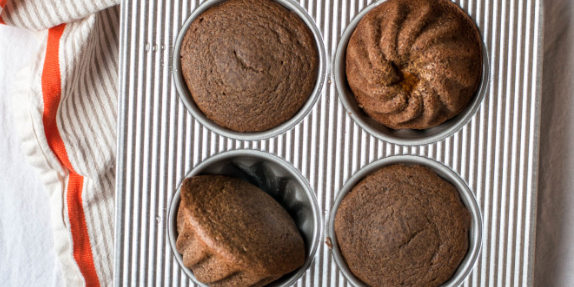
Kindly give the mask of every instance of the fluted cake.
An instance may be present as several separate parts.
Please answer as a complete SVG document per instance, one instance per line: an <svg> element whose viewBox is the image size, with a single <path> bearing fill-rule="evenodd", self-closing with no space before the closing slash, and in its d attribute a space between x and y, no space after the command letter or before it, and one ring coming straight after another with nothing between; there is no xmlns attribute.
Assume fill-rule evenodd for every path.
<svg viewBox="0 0 574 287"><path fill-rule="evenodd" d="M449 0L389 0L374 8L365 15L350 38L347 48L346 59L346 74L349 85L359 105L369 117L392 129L426 129L436 126L457 115L465 108L475 93L480 83L482 71L482 54L480 34L470 17L460 8Z"/></svg>
<svg viewBox="0 0 574 287"><path fill-rule="evenodd" d="M220 126L237 132L259 132L268 130L280 125L294 116L303 106L311 95L316 83L319 63L317 46L311 31L297 15L272 0L231 0L209 9L193 21L184 38L181 50L181 64L183 76L195 103L205 116Z"/></svg>
<svg viewBox="0 0 574 287"><path fill-rule="evenodd" d="M192 271L197 280L214 287L251 286L263 286L302 266L305 260L305 247L304 242L293 220L283 207L270 196L255 186L243 180L221 175L206 175L187 178L183 183L181 189L181 200L177 217L177 235L176 248L183 256L183 264Z"/></svg>
<svg viewBox="0 0 574 287"><path fill-rule="evenodd" d="M372 287L415 286L428 287L439 286L450 279L467 253L469 244L470 213L462 203L457 190L453 185L441 178L430 169L422 166L393 165L382 168L360 181L343 199L335 217L335 233L340 250L351 272L360 280Z"/></svg>

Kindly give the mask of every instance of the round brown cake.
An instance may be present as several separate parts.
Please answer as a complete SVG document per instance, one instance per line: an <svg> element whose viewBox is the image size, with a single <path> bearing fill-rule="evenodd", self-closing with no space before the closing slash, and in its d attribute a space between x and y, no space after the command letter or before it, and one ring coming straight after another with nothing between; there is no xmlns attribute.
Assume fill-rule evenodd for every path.
<svg viewBox="0 0 574 287"><path fill-rule="evenodd" d="M457 115L465 108L475 93L481 80L482 68L482 52L480 35L474 23L465 12L449 0L389 0L372 9L362 18L348 43L346 57L346 71L348 83L359 105L371 118L392 129L425 129L436 126Z"/></svg>
<svg viewBox="0 0 574 287"><path fill-rule="evenodd" d="M178 212L177 221L178 235L175 248L183 255L183 264L192 271L196 279L211 286L223 287L240 286L263 286L302 266L305 261L305 247L304 242L293 220L285 210L270 196L255 186L245 181L225 176L211 175L189 177L183 182L181 190L181 201Z"/></svg>
<svg viewBox="0 0 574 287"><path fill-rule="evenodd" d="M335 233L340 250L350 270L357 278L370 286L417 286L426 287L439 286L452 276L467 253L469 242L470 214L461 202L458 191L453 185L439 177L429 168L418 166L392 165L380 169L362 180L343 198L335 218Z"/></svg>
<svg viewBox="0 0 574 287"><path fill-rule="evenodd" d="M195 102L205 116L224 128L241 132L257 132L271 129L292 118L301 108L309 98L316 84L319 59L315 40L310 30L298 16L274 1L266 0L231 0L209 9L193 21L184 38L181 50L181 62L183 76Z"/></svg>

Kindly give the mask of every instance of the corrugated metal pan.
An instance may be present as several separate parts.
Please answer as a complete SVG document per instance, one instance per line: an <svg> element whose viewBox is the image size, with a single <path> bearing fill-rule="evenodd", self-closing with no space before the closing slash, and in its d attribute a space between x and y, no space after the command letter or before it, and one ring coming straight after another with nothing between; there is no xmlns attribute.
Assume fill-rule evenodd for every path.
<svg viewBox="0 0 574 287"><path fill-rule="evenodd" d="M260 150L280 157L300 171L316 194L322 218L327 219L338 193L351 176L370 163L395 155L418 155L438 161L451 169L465 181L476 197L483 218L482 251L473 270L464 282L464 286L532 286L535 231L539 137L543 7L541 0L455 0L478 24L489 58L489 82L479 109L461 129L438 142L416 146L404 146L379 139L360 127L351 117L341 103L332 78L332 66L327 64L327 78L320 97L306 116L291 129L270 138L250 141L230 139L212 131L193 118L179 98L173 80L173 46L182 24L200 3L196 1L127 1L122 1L120 49L120 101L119 110L114 285L119 286L194 286L171 254L167 231L169 205L181 181L199 163L217 154L236 149ZM328 63L332 63L341 36L351 20L373 1L354 0L299 0L299 4L311 16L322 35ZM314 260L307 271L293 286L351 286L338 268L326 244L320 244Z"/></svg>

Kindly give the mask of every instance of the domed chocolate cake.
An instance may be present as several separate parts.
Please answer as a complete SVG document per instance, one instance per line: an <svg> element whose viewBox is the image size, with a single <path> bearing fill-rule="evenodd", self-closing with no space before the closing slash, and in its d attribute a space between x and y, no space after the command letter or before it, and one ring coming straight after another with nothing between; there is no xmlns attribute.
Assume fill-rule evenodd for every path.
<svg viewBox="0 0 574 287"><path fill-rule="evenodd" d="M382 168L361 180L342 200L335 218L335 230L337 241L344 259L352 273L367 285L373 287L411 286L430 287L439 286L451 278L467 253L469 244L469 232L471 225L470 213L462 203L458 191L455 186L441 178L430 168L420 166L390 165Z"/></svg>
<svg viewBox="0 0 574 287"><path fill-rule="evenodd" d="M269 0L231 0L209 9L193 21L184 38L181 50L181 64L183 76L195 103L205 116L220 126L237 132L262 132L276 127L292 118L304 105L310 97L317 81L319 62L319 56L317 46L311 31L299 17L276 2Z"/></svg>
<svg viewBox="0 0 574 287"><path fill-rule="evenodd" d="M482 68L482 52L479 32L470 17L455 4L448 0L389 0L376 7L364 16L353 33L347 46L346 71L348 82L360 107L373 119L392 129L424 129L436 126L457 115L465 108L476 91L481 80Z"/></svg>

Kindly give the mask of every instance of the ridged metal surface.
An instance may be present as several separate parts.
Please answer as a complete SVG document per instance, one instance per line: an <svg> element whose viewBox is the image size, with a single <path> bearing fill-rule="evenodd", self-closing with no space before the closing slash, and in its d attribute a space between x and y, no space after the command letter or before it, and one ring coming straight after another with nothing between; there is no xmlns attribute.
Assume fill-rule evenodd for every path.
<svg viewBox="0 0 574 287"><path fill-rule="evenodd" d="M490 85L480 110L464 128L449 138L434 144L417 147L405 147L386 143L370 135L353 122L339 101L333 82L329 78L321 96L310 114L293 129L277 137L260 141L236 141L219 136L203 127L191 117L177 96L171 73L172 46L180 26L199 1L126 1L122 3L120 61L120 119L118 133L118 162L117 166L115 280L115 286L189 286L193 284L179 268L171 254L166 234L167 209L179 183L193 166L212 155L232 149L255 149L267 151L285 159L301 171L316 192L323 218L327 218L337 193L349 177L363 166L379 158L399 154L416 154L436 159L456 171L475 193L483 214L484 227L482 255L463 286L519 286L532 285L536 210L542 31L542 5L541 0L455 1L474 18L481 30L490 58ZM330 61L334 54L339 37L350 20L372 1L339 0L301 1L300 5L307 10L321 31ZM337 268L326 246L321 245L313 264L295 286L350 286Z"/></svg>

